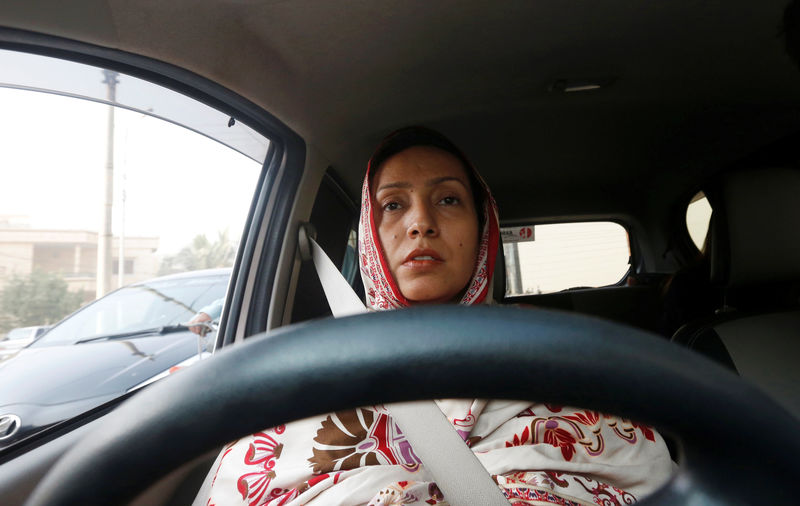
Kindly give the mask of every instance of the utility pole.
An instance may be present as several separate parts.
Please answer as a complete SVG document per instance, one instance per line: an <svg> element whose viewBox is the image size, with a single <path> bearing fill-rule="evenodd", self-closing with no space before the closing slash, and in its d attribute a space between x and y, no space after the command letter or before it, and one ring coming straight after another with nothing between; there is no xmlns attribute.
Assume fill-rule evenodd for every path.
<svg viewBox="0 0 800 506"><path fill-rule="evenodd" d="M519 294L523 294L522 278L521 273L521 267L519 255L519 243L512 243L512 254L514 266L513 275L513 279L514 293Z"/></svg>
<svg viewBox="0 0 800 506"><path fill-rule="evenodd" d="M517 295L522 294L522 290L521 267L519 257L518 242L511 242L513 243L503 245L506 264L506 281L507 293Z"/></svg>
<svg viewBox="0 0 800 506"><path fill-rule="evenodd" d="M100 229L98 236L97 263L96 288L96 297L100 298L108 292L111 286L112 247L112 214L113 192L114 156L114 120L116 97L116 89L118 73L110 70L103 70L104 78L103 83L107 85L108 117L107 123L106 166L104 172L103 199Z"/></svg>

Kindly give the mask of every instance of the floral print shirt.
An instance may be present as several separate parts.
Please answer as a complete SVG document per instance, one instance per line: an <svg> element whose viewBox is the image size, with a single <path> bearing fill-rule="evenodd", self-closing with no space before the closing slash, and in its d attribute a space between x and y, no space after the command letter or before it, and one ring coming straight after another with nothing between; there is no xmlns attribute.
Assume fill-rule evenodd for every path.
<svg viewBox="0 0 800 506"><path fill-rule="evenodd" d="M517 401L443 400L437 403L512 504L609 505L630 504L662 485L672 473L673 465L663 439L655 430L643 424L594 411ZM448 504L398 426L381 405L328 414L265 430L232 443L224 449L217 463L207 505L229 505L268 506L309 504L364 505L443 505Z"/></svg>

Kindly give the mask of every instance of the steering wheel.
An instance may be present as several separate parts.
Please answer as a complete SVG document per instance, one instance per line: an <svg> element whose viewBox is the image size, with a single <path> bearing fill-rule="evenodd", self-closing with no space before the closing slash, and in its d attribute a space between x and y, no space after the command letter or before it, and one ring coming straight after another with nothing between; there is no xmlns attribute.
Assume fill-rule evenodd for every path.
<svg viewBox="0 0 800 506"><path fill-rule="evenodd" d="M238 437L290 421L337 410L373 404L423 399L462 397L501 398L551 402L614 413L650 424L680 439L681 467L669 482L641 504L714 504L791 503L800 453L799 422L754 386L704 357L645 332L598 319L566 313L520 308L439 306L368 314L291 326L249 340L145 389L110 414L100 428L65 454L44 478L28 502L37 505L125 503L169 471Z"/></svg>

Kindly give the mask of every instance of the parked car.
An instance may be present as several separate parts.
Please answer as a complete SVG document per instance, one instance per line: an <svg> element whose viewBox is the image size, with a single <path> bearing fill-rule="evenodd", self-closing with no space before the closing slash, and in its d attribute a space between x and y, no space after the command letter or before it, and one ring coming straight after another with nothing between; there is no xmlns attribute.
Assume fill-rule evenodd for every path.
<svg viewBox="0 0 800 506"><path fill-rule="evenodd" d="M170 369L209 355L213 348L213 334L207 334L204 338L192 332L184 325L203 307L224 297L231 269L211 269L171 275L129 285L110 293L70 315L52 327L48 333L0 365L0 450L53 425L99 406L159 377L166 375Z"/></svg>
<svg viewBox="0 0 800 506"><path fill-rule="evenodd" d="M261 163L260 175L237 194L249 204L212 359L98 410L76 416L0 453L0 503L69 504L139 501L148 504L189 504L222 445L268 425L343 408L422 397L473 396L564 402L633 417L675 437L676 474L649 504L788 504L794 502L800 424L790 412L797 400L798 292L797 189L800 101L798 6L796 1L659 2L409 1L286 1L175 0L168 2L74 2L7 2L0 5L0 46L10 51L45 55L59 64L44 77L74 76L62 70L63 59L91 66L89 83L58 92L146 113L151 104L138 93L112 95L113 75L100 83L100 68L162 85L186 101L150 112L199 131ZM555 312L497 308L408 310L332 320L312 265L301 257L298 232L306 221L314 225L319 243L337 265L345 268L347 244L352 243L366 161L379 140L397 128L418 123L440 130L464 149L495 193L503 226L536 244L546 226L591 222L620 224L625 253L620 274L602 284L577 280L551 292L516 275L522 247L505 256L514 291L498 276L498 303L530 305ZM176 156L141 186L167 194L147 203L170 202L172 209L146 217L151 225L177 214L186 225L202 221L171 201L187 193L217 214L231 204L216 194L237 172L225 163L185 163L192 150L175 142ZM687 229L687 208L704 197L712 210L711 232L693 241ZM7 135L31 116L37 156L64 150L42 149L42 113L11 116ZM221 115L203 126L176 117L197 101ZM212 167L212 177L175 176L187 166L194 170ZM693 329L684 346L670 340L675 328ZM9 188L25 170L5 164ZM471 333L472 328L491 329L492 346ZM22 88L53 91L56 85L26 81ZM254 153L236 142L267 138ZM88 194L81 185L58 190L73 197ZM86 258L65 248L69 268ZM134 154L147 154L158 139L148 138ZM50 143L64 139L65 127L45 137ZM187 192L187 183L201 179L203 191ZM73 166L62 185L81 180ZM549 271L554 265L532 265L531 271Z"/></svg>
<svg viewBox="0 0 800 506"><path fill-rule="evenodd" d="M0 342L0 361L13 354L20 349L28 345L47 331L51 326L31 326L27 327L22 327L13 329L7 333L5 337Z"/></svg>

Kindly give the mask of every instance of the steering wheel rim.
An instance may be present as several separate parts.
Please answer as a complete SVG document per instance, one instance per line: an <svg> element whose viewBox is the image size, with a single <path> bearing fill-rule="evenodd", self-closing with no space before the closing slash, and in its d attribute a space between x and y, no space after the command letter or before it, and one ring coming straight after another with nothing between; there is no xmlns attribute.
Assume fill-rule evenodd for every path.
<svg viewBox="0 0 800 506"><path fill-rule="evenodd" d="M716 504L792 500L789 490L800 449L796 420L758 389L708 359L651 334L619 324L569 313L518 308L438 306L362 315L295 325L250 339L146 389L111 413L100 428L64 455L37 487L27 504L109 504L126 502L169 471L238 437L301 418L346 408L427 398L468 397L523 399L603 410L654 425L661 431L680 437L684 463L669 483L642 502L646 504L675 504L710 500ZM157 450L176 447L181 449L154 457Z"/></svg>

